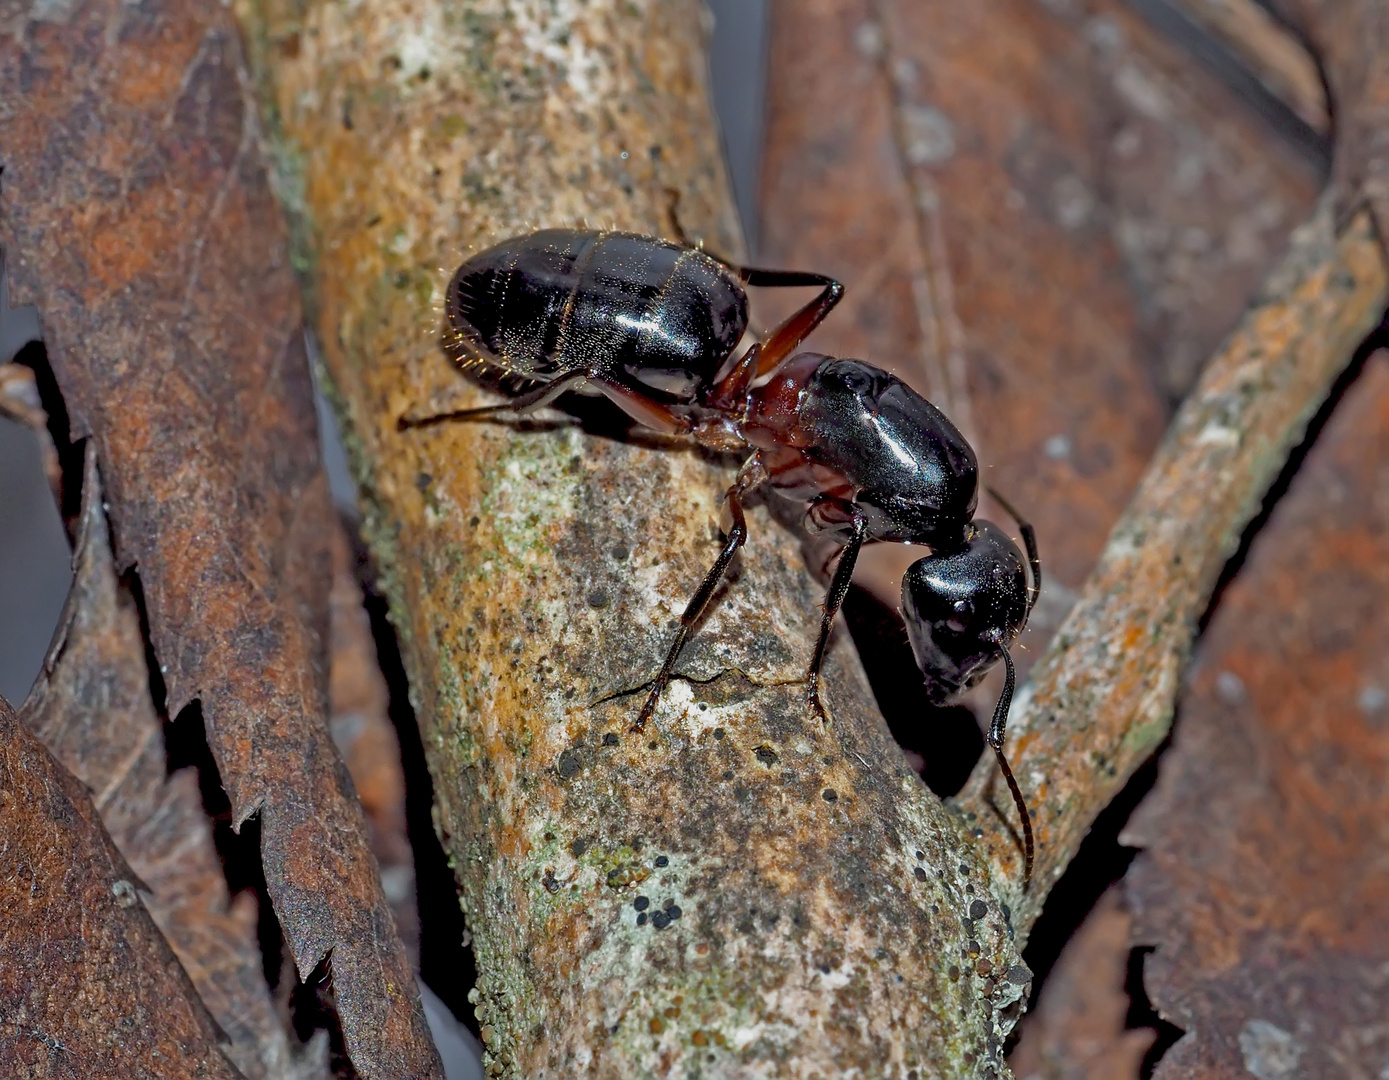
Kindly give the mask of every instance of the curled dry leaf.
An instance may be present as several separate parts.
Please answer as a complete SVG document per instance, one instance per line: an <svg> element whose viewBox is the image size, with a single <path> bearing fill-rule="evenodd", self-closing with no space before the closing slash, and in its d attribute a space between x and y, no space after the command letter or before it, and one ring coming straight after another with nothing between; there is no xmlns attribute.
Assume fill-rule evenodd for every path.
<svg viewBox="0 0 1389 1080"><path fill-rule="evenodd" d="M93 451L89 444L75 559L75 581L45 671L21 711L21 719L93 795L96 811L145 892L145 904L228 1041L227 1053L248 1080L297 1080L323 1074L324 1064L295 1058L269 993L256 934L256 904L248 894L230 904L222 868L192 769L168 775L163 733L151 700L136 601L116 577Z"/></svg>
<svg viewBox="0 0 1389 1080"><path fill-rule="evenodd" d="M1177 6L1230 50L1266 89L1284 104L1315 132L1326 134L1331 125L1323 79L1316 62L1303 45L1268 9L1263 0L1177 0Z"/></svg>
<svg viewBox="0 0 1389 1080"><path fill-rule="evenodd" d="M1267 6L1296 30L1307 42L1318 60L1330 95L1336 138L1332 183L1339 221L1345 222L1356 209L1368 204L1382 233L1389 218L1389 63L1389 19L1380 0L1269 0Z"/></svg>
<svg viewBox="0 0 1389 1080"><path fill-rule="evenodd" d="M1048 888L1073 856L1092 820L1165 736L1171 722L1180 674L1218 574L1295 442L1366 334L1378 323L1389 295L1389 277L1367 214L1337 238L1328 205L1321 211L1295 233L1289 252L1242 323L1207 368L1178 415L1073 610L1015 706L1011 727L1014 767L1032 809L1039 844L1033 893L1015 897L1020 931L1031 928ZM992 770L980 766L958 803L967 820L982 827L1000 873L1019 862L1009 832L989 827L1010 806L994 794Z"/></svg>
<svg viewBox="0 0 1389 1080"><path fill-rule="evenodd" d="M640 685L655 672L675 618L717 551L711 532L732 470L680 446L597 437L569 423L450 425L400 433L398 418L436 403L480 400L438 351L439 299L461 252L529 226L601 223L670 235L674 222L730 255L738 246L704 87L699 5L690 2L604 3L387 4L347 11L331 3L266 3L242 8L300 236L325 357L363 493L366 529L400 635L435 782L438 820L459 874L479 964L478 1009L491 1072L516 1076L663 1076L708 1070L722 1075L993 1074L1029 976L1013 948L1008 922L955 819L909 770L878 716L851 653L836 649L829 667L830 727L813 720L798 684L813 644L821 591L798 564L795 541L757 508L740 568L690 647L651 731L633 735Z"/></svg>
<svg viewBox="0 0 1389 1080"><path fill-rule="evenodd" d="M1124 840L1144 847L1126 882L1136 915L1136 939L1159 946L1145 969L1149 994L1162 1013L1189 1033L1162 1058L1155 1077L1193 1080L1248 1074L1267 1080L1301 1077L1380 1077L1389 1058L1384 999L1389 987L1389 933L1382 918L1389 889L1389 787L1389 676L1389 570L1384 557L1389 525L1389 358L1380 352L1348 392L1263 529L1203 637L1192 679L1156 790L1139 810Z"/></svg>
<svg viewBox="0 0 1389 1080"><path fill-rule="evenodd" d="M258 150L254 109L244 97L239 44L229 13L215 2L124 4L111 0L12 9L0 24L0 153L4 170L0 225L16 304L34 303L75 436L93 437L107 491L119 569L136 565L171 715L197 699L237 826L259 812L266 881L296 966L305 976L329 954L347 1048L364 1077L440 1075L410 969L392 924L366 838L363 817L329 735L326 717L327 531L333 523L317 445L297 288Z"/></svg>
<svg viewBox="0 0 1389 1080"><path fill-rule="evenodd" d="M120 1076L150 1080L236 1080L240 1075L217 1046L221 1034L136 892L143 887L107 835L85 788L50 755L5 701L0 699L0 911L0 1067L6 1076L83 1080L95 1076Z"/></svg>

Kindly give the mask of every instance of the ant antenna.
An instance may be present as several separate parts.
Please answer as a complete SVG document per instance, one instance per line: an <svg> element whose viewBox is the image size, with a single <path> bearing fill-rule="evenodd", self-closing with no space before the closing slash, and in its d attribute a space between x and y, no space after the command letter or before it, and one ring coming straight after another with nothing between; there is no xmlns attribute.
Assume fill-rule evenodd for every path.
<svg viewBox="0 0 1389 1080"><path fill-rule="evenodd" d="M1000 643L998 649L1005 663L1005 686L997 704L986 740L995 753L997 761L1011 793L1021 820L1025 860L1023 889L1026 893L1030 885L1034 861L1034 837L1030 815L1016 779L1005 757L1002 749L1006 722L1015 686L1015 672L1011 657L1006 647Z"/></svg>
<svg viewBox="0 0 1389 1080"><path fill-rule="evenodd" d="M1042 581L1041 576L1041 565L1036 543L1035 530L1029 522L1025 521L1011 503L993 487L985 485L985 490L1013 519L1018 527L1023 539L1028 558L1032 581L1029 591L1027 611L1029 617L1040 593Z"/></svg>

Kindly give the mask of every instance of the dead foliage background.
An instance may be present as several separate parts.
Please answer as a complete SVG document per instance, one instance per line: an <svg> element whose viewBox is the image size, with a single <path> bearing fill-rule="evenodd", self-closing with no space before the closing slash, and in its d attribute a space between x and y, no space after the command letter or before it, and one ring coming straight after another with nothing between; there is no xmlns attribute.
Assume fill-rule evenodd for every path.
<svg viewBox="0 0 1389 1080"><path fill-rule="evenodd" d="M117 1063L133 1075L313 1076L354 1066L364 1076L441 1075L414 992L406 943L416 941L402 783L350 567L319 467L298 296L233 23L219 6L11 5L0 25L0 228L14 303L38 306L47 350L36 374L2 365L5 411L52 433L51 464L74 535L77 581L42 679L18 715L0 721L0 887L8 914L0 938L0 1062L15 1075L86 1076ZM1252 299L1327 180L1337 228L1366 205L1385 221L1386 16L1376 2L1051 1L775 0L757 261L814 268L841 277L849 294L813 345L889 365L946 408L974 440L995 484L1037 524L1049 581L1026 644L1035 659L1069 611L1177 405ZM1041 982L1010 1059L1017 1076L1379 1076L1389 1064L1382 907L1389 753L1385 546L1389 375L1372 339L1352 363L1230 563L1184 685L1172 743L1130 785L1053 891L1024 955ZM881 609L895 602L894 553L881 551L862 576L854 623L883 712L940 795L959 790L979 745L969 714L944 709L922 721L903 640ZM264 858L261 891L230 898L208 814L220 810ZM285 1025L295 976L317 980L341 1019L332 1050ZM164 744L201 723L210 752L195 777ZM259 951L282 931L290 963L283 978Z"/></svg>

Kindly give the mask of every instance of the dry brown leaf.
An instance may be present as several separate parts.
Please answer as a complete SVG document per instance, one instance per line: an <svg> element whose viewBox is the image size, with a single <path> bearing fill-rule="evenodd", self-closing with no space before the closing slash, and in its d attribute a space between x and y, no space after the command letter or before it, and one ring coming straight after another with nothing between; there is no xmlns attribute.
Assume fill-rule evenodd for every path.
<svg viewBox="0 0 1389 1080"><path fill-rule="evenodd" d="M92 436L105 479L119 567L137 566L153 645L174 715L197 699L237 826L259 812L266 880L296 965L305 977L329 954L347 1048L365 1077L440 1075L409 966L392 924L365 835L364 819L328 733L324 641L327 619L329 502L318 460L309 375L303 352L298 291L259 154L254 110L244 96L239 44L228 12L214 2L130 4L90 0L69 5L7 6L0 21L0 154L4 154L2 242L9 255L15 303L38 307L49 357L78 436Z"/></svg>
<svg viewBox="0 0 1389 1080"><path fill-rule="evenodd" d="M120 1076L138 1080L233 1080L240 1076L218 1047L221 1035L179 963L136 894L143 886L106 834L87 790L48 753L7 704L0 698L0 911L0 1069L6 1077L84 1080L98 1076Z"/></svg>
<svg viewBox="0 0 1389 1080"><path fill-rule="evenodd" d="M377 659L376 647L357 574L355 551L343 527L331 531L332 585L330 596L330 624L331 660L329 690L331 730L367 817L373 851L380 865L383 887L414 970L419 970L419 927L414 859L407 831L405 778L398 737L389 717L389 693Z"/></svg>
<svg viewBox="0 0 1389 1080"><path fill-rule="evenodd" d="M1389 672L1389 569L1384 556L1389 527L1389 355L1378 353L1342 402L1258 537L1204 636L1157 787L1138 811L1124 841L1145 846L1127 879L1139 940L1159 946L1147 963L1146 983L1162 1014L1189 1033L1163 1057L1155 1077L1194 1080L1250 1074L1263 1080L1326 1077L1380 1077L1389 1061L1385 1000L1389 989L1389 934L1383 919L1389 880L1383 853L1389 849Z"/></svg>
<svg viewBox="0 0 1389 1080"><path fill-rule="evenodd" d="M1019 1026L1020 1040L1009 1056L1009 1065L1020 1080L1138 1080L1141 1064L1156 1036L1151 1029L1131 1030L1124 1027L1131 1000L1125 989L1129 958L1132 916L1122 897L1122 887L1114 885L1105 893L1082 922L1044 984L1038 1000Z"/></svg>
<svg viewBox="0 0 1389 1080"><path fill-rule="evenodd" d="M21 710L21 719L94 796L95 810L135 875L149 891L144 901L206 1006L229 1039L228 1054L248 1080L286 1080L323 1074L323 1064L296 1060L265 983L262 957L256 937L256 903L249 894L231 901L193 770L169 775L161 725L150 699L144 647L135 600L116 578L94 456L89 447L75 559L75 581L46 669ZM46 971L40 978L61 979L60 973Z"/></svg>
<svg viewBox="0 0 1389 1080"><path fill-rule="evenodd" d="M810 342L816 349L892 366L966 428L988 466L987 476L1038 528L1047 588L1024 644L1023 667L1044 648L1095 559L1159 438L1168 410L1239 316L1291 230L1311 210L1317 173L1214 80L1117 0L1048 5L1012 0L895 3L890 0L788 0L774 7L760 261L822 270L846 282L846 299ZM920 553L887 546L865 552L898 572L859 577L895 608L901 570Z"/></svg>

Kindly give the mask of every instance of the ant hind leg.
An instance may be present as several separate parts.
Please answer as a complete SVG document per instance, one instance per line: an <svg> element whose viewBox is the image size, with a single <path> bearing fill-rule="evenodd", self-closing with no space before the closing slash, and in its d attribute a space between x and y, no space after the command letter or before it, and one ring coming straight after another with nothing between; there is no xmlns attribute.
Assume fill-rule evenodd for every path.
<svg viewBox="0 0 1389 1080"><path fill-rule="evenodd" d="M679 628L642 709L631 730L635 732L642 730L653 714L661 694L672 677L675 665L692 628L699 619L736 553L746 540L747 528L741 500L766 479L766 472L759 454L754 454L744 465L725 496L734 521L719 556L688 603L681 617Z"/></svg>
<svg viewBox="0 0 1389 1080"><path fill-rule="evenodd" d="M506 415L522 415L548 405L568 391L577 389L589 376L582 370L568 373L552 381L544 383L499 405L487 406L452 411L421 417L401 416L397 422L398 431L421 428L454 421L473 422Z"/></svg>

